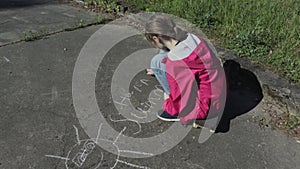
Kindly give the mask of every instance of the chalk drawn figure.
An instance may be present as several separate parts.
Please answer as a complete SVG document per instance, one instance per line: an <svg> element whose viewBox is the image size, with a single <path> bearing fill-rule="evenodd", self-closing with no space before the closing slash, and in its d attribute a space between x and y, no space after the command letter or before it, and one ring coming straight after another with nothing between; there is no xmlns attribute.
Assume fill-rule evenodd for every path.
<svg viewBox="0 0 300 169"><path fill-rule="evenodd" d="M44 155L47 157L60 159L65 161L65 165L66 169L72 169L89 168L93 169L104 168L114 169L120 162L131 167L135 168L150 169L149 167L137 165L124 161L120 160L120 152L131 153L137 153L144 154L141 152L137 152L124 150L120 150L117 144L118 139L126 129L126 127L124 127L117 137L113 141L105 139L100 139L100 135L102 124L99 125L98 133L97 138L86 139L82 140L80 139L77 127L73 125L74 129L75 129L77 142L76 144L72 146L71 150L68 152L66 157L57 156L53 155ZM114 160L109 159L110 161L104 160L104 151L96 144L101 144L101 146L105 146L111 149L117 153L114 154Z"/></svg>

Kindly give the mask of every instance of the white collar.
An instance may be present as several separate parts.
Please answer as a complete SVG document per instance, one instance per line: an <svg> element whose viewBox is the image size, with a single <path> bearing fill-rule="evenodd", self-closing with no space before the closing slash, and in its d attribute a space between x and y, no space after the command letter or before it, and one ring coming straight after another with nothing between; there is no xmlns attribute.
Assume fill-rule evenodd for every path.
<svg viewBox="0 0 300 169"><path fill-rule="evenodd" d="M189 33L186 34L188 35L186 39L182 41L169 51L168 56L169 59L172 60L180 60L185 58L189 56L196 48L200 43L201 41L196 35Z"/></svg>

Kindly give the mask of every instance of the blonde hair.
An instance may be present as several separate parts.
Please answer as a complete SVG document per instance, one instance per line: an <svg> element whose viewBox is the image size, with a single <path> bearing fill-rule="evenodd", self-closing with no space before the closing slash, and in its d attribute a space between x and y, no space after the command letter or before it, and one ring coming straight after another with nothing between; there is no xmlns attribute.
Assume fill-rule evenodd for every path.
<svg viewBox="0 0 300 169"><path fill-rule="evenodd" d="M145 26L145 37L146 37L148 41L153 41L152 38L154 36L159 36L166 40L170 40L172 38L181 41L185 40L187 37L187 32L176 26L176 25L173 21L167 14L161 13L157 13L150 17Z"/></svg>

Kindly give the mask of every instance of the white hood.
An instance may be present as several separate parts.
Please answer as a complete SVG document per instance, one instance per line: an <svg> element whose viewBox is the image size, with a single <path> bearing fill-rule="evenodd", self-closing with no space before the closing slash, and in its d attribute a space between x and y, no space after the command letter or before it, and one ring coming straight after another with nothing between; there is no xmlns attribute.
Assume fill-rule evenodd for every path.
<svg viewBox="0 0 300 169"><path fill-rule="evenodd" d="M180 60L185 58L189 56L200 43L201 41L196 35L189 33L186 34L188 35L187 38L183 41L182 41L171 50L169 51L168 56L169 59L174 61L175 60Z"/></svg>

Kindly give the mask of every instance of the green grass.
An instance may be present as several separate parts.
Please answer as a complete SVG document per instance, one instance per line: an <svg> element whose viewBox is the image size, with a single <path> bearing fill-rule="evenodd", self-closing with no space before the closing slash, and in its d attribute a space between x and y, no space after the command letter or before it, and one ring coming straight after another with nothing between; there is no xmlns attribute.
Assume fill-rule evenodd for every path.
<svg viewBox="0 0 300 169"><path fill-rule="evenodd" d="M71 31L75 30L89 26L93 25L102 24L108 21L109 19L104 18L100 15L98 14L95 19L94 21L88 23L84 23L86 22L82 19L79 20L79 23L76 24L72 26L65 28L64 31Z"/></svg>
<svg viewBox="0 0 300 169"><path fill-rule="evenodd" d="M22 41L32 41L40 39L47 35L48 33L47 31L43 30L44 31L40 31L36 32L30 31L23 36L21 38Z"/></svg>
<svg viewBox="0 0 300 169"><path fill-rule="evenodd" d="M289 80L296 83L300 83L300 5L300 0L212 0L125 0L130 4L141 10L159 12L163 12L175 15L179 17L184 18L200 27L206 33L209 38L217 39L222 46L233 50L242 57L247 57L252 61L266 66L284 76Z"/></svg>
<svg viewBox="0 0 300 169"><path fill-rule="evenodd" d="M74 26L69 27L64 29L66 31L71 31L81 28L85 27L84 26L84 22L81 18L79 22L79 23L74 25Z"/></svg>
<svg viewBox="0 0 300 169"><path fill-rule="evenodd" d="M106 11L107 12L120 12L120 7L121 6L117 5L117 0L82 0L84 1L86 5L95 6L99 6L103 7Z"/></svg>
<svg viewBox="0 0 300 169"><path fill-rule="evenodd" d="M287 119L284 120L284 125L289 129L295 129L298 125L299 127L300 123L299 117L291 114L289 114Z"/></svg>

